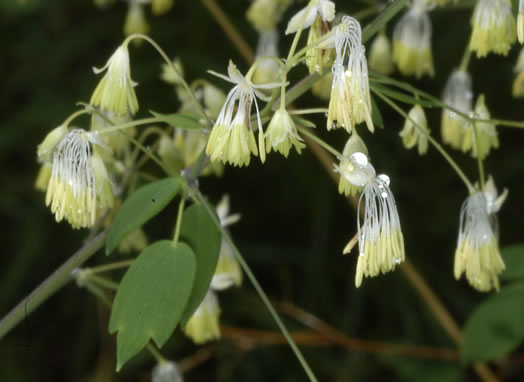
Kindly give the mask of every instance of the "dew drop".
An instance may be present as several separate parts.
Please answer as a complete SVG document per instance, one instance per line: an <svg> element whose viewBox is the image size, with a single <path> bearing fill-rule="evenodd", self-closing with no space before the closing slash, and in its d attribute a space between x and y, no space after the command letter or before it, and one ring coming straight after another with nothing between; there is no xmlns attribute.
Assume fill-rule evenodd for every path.
<svg viewBox="0 0 524 382"><path fill-rule="evenodd" d="M395 257L394 260L395 264L400 264L401 263L401 259L399 257Z"/></svg>
<svg viewBox="0 0 524 382"><path fill-rule="evenodd" d="M151 152L151 146L147 145L149 146L146 146L146 150L149 152Z"/></svg>
<svg viewBox="0 0 524 382"><path fill-rule="evenodd" d="M388 197L388 196L387 192L382 192L381 195L384 199Z"/></svg>
<svg viewBox="0 0 524 382"><path fill-rule="evenodd" d="M451 118L455 118L456 117L456 113L452 111L450 113L449 111L449 115Z"/></svg>

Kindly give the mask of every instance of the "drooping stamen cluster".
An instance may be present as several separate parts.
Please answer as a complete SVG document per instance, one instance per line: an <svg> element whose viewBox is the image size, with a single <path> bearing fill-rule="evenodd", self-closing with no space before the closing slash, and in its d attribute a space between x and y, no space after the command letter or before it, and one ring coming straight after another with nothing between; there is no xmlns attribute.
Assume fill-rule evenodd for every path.
<svg viewBox="0 0 524 382"><path fill-rule="evenodd" d="M443 92L443 102L448 105L461 112L467 114L471 111L473 98L472 85L472 80L470 75L466 71L456 70L450 75ZM451 110L444 108L442 113L441 132L443 141L459 151L462 147L465 129L468 122L467 119Z"/></svg>
<svg viewBox="0 0 524 382"><path fill-rule="evenodd" d="M331 31L331 23L335 16L335 5L332 1L326 0L310 0L309 9L306 14L307 7L299 11L289 22L286 30L286 34L297 32L302 24L304 29L309 27L307 45L311 46L321 39ZM324 69L332 65L334 57L334 53L332 49L327 48L320 46L315 46L308 49L306 53L306 64L309 70L310 74L317 72L322 73Z"/></svg>
<svg viewBox="0 0 524 382"><path fill-rule="evenodd" d="M520 51L517 61L513 70L517 74L513 82L512 93L513 97L524 97L524 46Z"/></svg>
<svg viewBox="0 0 524 382"><path fill-rule="evenodd" d="M282 108L275 112L269 124L265 134L266 140L265 146L268 154L272 149L279 152L287 158L291 147L295 147L296 151L300 154L305 145L302 138L298 134L298 132L294 122L286 109Z"/></svg>
<svg viewBox="0 0 524 382"><path fill-rule="evenodd" d="M256 55L257 65L252 77L252 82L256 84L262 84L266 83L277 82L281 76L280 71L280 65L276 57L278 57L278 44L279 34L275 29L260 31L259 39L256 51Z"/></svg>
<svg viewBox="0 0 524 382"><path fill-rule="evenodd" d="M462 149L464 152L471 151L473 157L483 159L488 155L492 148L499 148L499 142L495 124L490 122L469 122L466 126L462 145ZM490 120L490 114L485 104L485 98L483 94L480 94L477 100L473 115L479 119L486 120Z"/></svg>
<svg viewBox="0 0 524 382"><path fill-rule="evenodd" d="M153 382L183 382L182 374L178 366L174 362L168 361L161 361L155 365L152 371L151 380Z"/></svg>
<svg viewBox="0 0 524 382"><path fill-rule="evenodd" d="M210 288L208 292L199 306L188 321L183 329L185 334L193 340L196 344L200 344L220 338L220 330L219 323L220 309L216 293Z"/></svg>
<svg viewBox="0 0 524 382"><path fill-rule="evenodd" d="M134 88L137 84L131 80L130 69L129 54L126 44L118 47L114 54L110 58L104 67L100 69L92 68L96 74L103 72L101 71L107 70L104 76L97 86L91 98L90 104L99 108L103 112L113 113L117 117L125 116L129 114L134 115L138 110L138 103Z"/></svg>
<svg viewBox="0 0 524 382"><path fill-rule="evenodd" d="M404 125L403 129L399 134L402 138L404 146L409 149L417 145L419 154L421 155L425 154L428 148L428 136L430 132L424 110L420 105L415 105L410 111Z"/></svg>
<svg viewBox="0 0 524 382"><path fill-rule="evenodd" d="M375 71L384 75L389 75L393 72L394 68L391 43L383 30L377 34L370 48L369 55L369 68Z"/></svg>
<svg viewBox="0 0 524 382"><path fill-rule="evenodd" d="M250 80L250 75L243 77L234 64L230 61L228 68L228 77L211 71L211 73L227 81L236 84L229 93L211 132L206 149L206 154L210 156L212 162L220 161L236 166L249 165L251 154L258 155L257 146L250 120L251 103L255 104L259 133L259 139L260 151L264 153L260 158L265 159L265 150L264 139L257 101L257 97L267 102L270 99L257 89L270 89L282 85L277 83L258 85L253 84Z"/></svg>
<svg viewBox="0 0 524 382"><path fill-rule="evenodd" d="M374 168L368 160L366 155L360 152L355 152L347 160L348 166L336 168L352 185L364 187L359 200L359 209L363 198L365 204L363 220L358 219L358 233L359 255L356 272L355 284L358 288L361 284L363 277L371 277L394 270L396 266L405 260L404 242L395 201L389 186L390 182L388 175L376 175Z"/></svg>
<svg viewBox="0 0 524 382"><path fill-rule="evenodd" d="M496 213L505 199L507 192L498 197L492 178L486 184L484 192L477 192L466 199L461 208L459 237L455 254L454 271L455 278L458 280L464 271L470 285L481 292L487 292L494 288L498 291L499 287L498 276L505 268L498 246Z"/></svg>
<svg viewBox="0 0 524 382"><path fill-rule="evenodd" d="M55 215L57 222L64 219L70 223L73 228L84 228L91 227L95 222L98 208L105 208L113 206L113 197L112 186L100 155L92 150L90 143L103 144L95 133L89 133L77 128L65 135L54 150L51 176L48 184L46 198L46 205L50 206L51 210Z"/></svg>
<svg viewBox="0 0 524 382"><path fill-rule="evenodd" d="M516 31L515 20L512 13L510 0L478 0L474 10L471 22L473 28L470 43L470 49L477 52L477 57L483 57L492 52L506 56L511 46L515 41L517 36Z"/></svg>
<svg viewBox="0 0 524 382"><path fill-rule="evenodd" d="M371 106L367 62L365 55L365 49L362 44L360 23L355 19L348 16L344 16L336 31L335 39L336 59L332 68L333 76L331 95L328 112L327 125L328 130L338 127L345 128L350 134L355 125L365 121L369 130L373 133L374 127L371 116ZM344 65L347 56L347 66Z"/></svg>
<svg viewBox="0 0 524 382"><path fill-rule="evenodd" d="M406 14L397 22L393 34L393 59L401 73L405 75L415 75L417 79L426 74L430 76L434 76L434 68L431 43L432 28L431 21L427 12L427 6L424 0L415 0L413 4Z"/></svg>

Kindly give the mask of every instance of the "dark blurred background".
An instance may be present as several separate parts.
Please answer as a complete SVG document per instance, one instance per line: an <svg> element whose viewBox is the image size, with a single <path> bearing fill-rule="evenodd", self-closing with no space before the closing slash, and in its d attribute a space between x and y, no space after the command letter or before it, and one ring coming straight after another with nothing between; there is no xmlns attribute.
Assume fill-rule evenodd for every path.
<svg viewBox="0 0 524 382"><path fill-rule="evenodd" d="M231 227L232 235L269 296L275 301L288 301L318 317L352 338L383 343L453 348L454 345L400 271L364 281L360 289L354 288L355 253L342 257L342 249L356 231L356 214L309 149L299 157L294 151L287 160L273 153L262 166L256 158L248 168L227 168L223 177L201 179L200 188L215 204L224 192L230 194L232 211L242 213L242 221ZM122 28L127 7L122 1L102 11L89 0L0 0L0 33L3 42L0 57L0 150L3 184L0 194L3 248L0 264L0 312L2 316L81 246L87 232L73 230L65 223L57 224L44 203L44 195L32 187L37 173L36 145L74 110L77 101L88 102L99 78L92 73L92 66L101 67L123 39ZM386 128L364 136L377 171L389 174L400 213L408 257L460 324L485 296L473 291L464 280L456 282L452 273L460 207L468 193L458 177L432 147L424 158L404 149L398 134L404 121L378 101ZM144 351L118 374L114 373L115 341L107 332L108 311L93 296L71 283L39 308L0 342L0 381L146 381L155 362ZM249 68L200 1L176 1L173 9L162 17L152 17L148 9L151 36L173 57L181 57L189 81L203 76L227 91L227 84L205 73L209 69L224 73L231 58L243 73ZM302 350L322 381L447 381L476 380L476 376L457 361L444 361L346 349L333 345L302 346ZM288 345L241 346L227 338L211 346L212 357L186 372L185 381L298 381L306 378ZM500 214L501 246L522 241L523 182L524 166L522 147L524 130L500 127L500 147L486 159L486 171L494 176L500 191L507 186L510 194ZM458 65L469 36L471 8L432 11L435 78L419 80L394 75L439 97L449 73ZM507 58L491 55L480 61L473 58L470 67L476 95L483 93L494 118L524 120L523 101L511 98L512 70L520 48L515 44ZM131 47L132 77L138 83L139 117L148 115L148 109L174 113L179 105L172 88L159 80L161 58L145 43L139 48ZM230 327L278 330L248 281L240 288L221 293L222 323ZM218 2L254 49L258 36L244 17L249 1L225 0ZM177 361L199 351L178 329L162 353ZM166 211L145 227L152 241L170 234L175 208ZM316 132L341 151L347 135L344 131L325 132L323 115L311 118L319 127ZM472 180L476 178L476 163L468 154L451 153ZM440 109L426 110L433 136L440 136ZM522 380L524 373L521 365L507 366L508 380ZM337 1L337 10L350 13L363 8L363 4ZM312 108L326 103L306 94L296 105ZM305 329L297 321L282 313L291 329ZM293 38L282 37L280 53L283 57ZM89 260L91 265L108 261L101 253ZM301 1L286 12L285 21L305 3ZM306 74L305 66L296 70L295 80ZM166 228L158 230L163 218ZM88 127L88 119L78 120ZM390 36L394 23L387 26Z"/></svg>

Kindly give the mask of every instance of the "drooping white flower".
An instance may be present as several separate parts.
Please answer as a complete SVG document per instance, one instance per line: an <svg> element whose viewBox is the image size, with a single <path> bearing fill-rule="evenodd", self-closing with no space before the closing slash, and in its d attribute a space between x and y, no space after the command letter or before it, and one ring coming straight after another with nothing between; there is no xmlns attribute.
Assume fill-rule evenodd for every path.
<svg viewBox="0 0 524 382"><path fill-rule="evenodd" d="M375 71L384 75L389 75L393 72L394 68L391 43L390 42L384 31L380 31L371 45L369 53L369 68Z"/></svg>
<svg viewBox="0 0 524 382"><path fill-rule="evenodd" d="M410 8L402 17L395 26L393 34L393 59L401 73L405 75L414 75L417 79L426 74L430 76L434 76L434 67L433 63L431 42L432 28L431 21L428 15L425 0L415 0Z"/></svg>
<svg viewBox="0 0 524 382"><path fill-rule="evenodd" d="M278 56L278 45L279 33L274 29L269 30L260 31L256 52L256 68L252 77L252 82L256 84L262 84L266 83L277 82L281 75L280 71L281 67L277 58Z"/></svg>
<svg viewBox="0 0 524 382"><path fill-rule="evenodd" d="M483 159L489 154L492 148L499 148L499 142L495 124L490 122L471 122L466 125L462 145L462 149L464 152L471 151L472 157L479 157ZM478 96L473 115L477 118L484 120L490 120L490 114L485 104L485 98L483 94Z"/></svg>
<svg viewBox="0 0 524 382"><path fill-rule="evenodd" d="M444 103L465 114L469 114L472 108L473 95L472 88L472 81L471 76L467 72L460 70L455 70L449 77L444 89L442 98ZM451 110L444 108L442 113L441 128L441 132L443 141L459 151L462 147L467 119Z"/></svg>
<svg viewBox="0 0 524 382"><path fill-rule="evenodd" d="M430 132L424 110L420 105L415 105L408 114L409 118L406 118L403 129L399 134L402 138L405 147L409 149L417 145L419 154L421 155L425 154L428 148L428 136Z"/></svg>
<svg viewBox="0 0 524 382"><path fill-rule="evenodd" d="M376 176L375 170L364 153L355 151L349 158L344 167L336 167L336 171L340 172L348 182L363 189L357 210L359 211L363 199L364 201L364 219L358 219L358 236L359 252L355 280L356 288L361 285L363 277L371 277L394 270L396 266L405 260L404 242L395 201L392 193L389 187L390 181L388 176L383 174ZM346 248L351 247L351 240Z"/></svg>
<svg viewBox="0 0 524 382"><path fill-rule="evenodd" d="M499 287L498 276L505 268L498 245L498 224L496 214L507 196L507 190L499 198L492 179L486 183L484 192L477 192L467 198L462 206L460 216L460 226L454 265L454 274L457 281L465 271L467 280L472 287L482 292L487 292L494 288L498 291Z"/></svg>
<svg viewBox="0 0 524 382"><path fill-rule="evenodd" d="M473 28L470 43L470 49L476 52L478 57L483 57L491 52L505 56L516 39L517 35L515 21L512 12L510 0L478 0L474 10L471 22Z"/></svg>
<svg viewBox="0 0 524 382"><path fill-rule="evenodd" d="M178 367L174 362L168 361L157 363L153 369L152 374L152 382L183 382L183 378L181 373Z"/></svg>
<svg viewBox="0 0 524 382"><path fill-rule="evenodd" d="M64 136L54 150L51 175L47 189L46 200L46 205L50 206L51 210L55 215L57 222L64 219L70 223L73 228L85 228L90 227L95 223L97 208L107 208L113 206L113 196L112 185L102 160L97 151L92 149L91 144L102 146L103 142L96 132L89 132L79 129L74 129Z"/></svg>
<svg viewBox="0 0 524 382"><path fill-rule="evenodd" d="M270 89L282 85L278 83L272 83L256 85L251 82L251 72L245 77L240 73L231 60L228 67L228 76L213 72L209 72L235 85L229 93L210 134L205 153L210 156L212 162L220 161L237 166L249 165L251 154L258 155L258 150L250 120L251 103L255 104L259 133L259 139L260 151L264 153L261 159L265 159L265 152L264 140L258 105L256 98L269 102L269 98L258 89Z"/></svg>
<svg viewBox="0 0 524 382"><path fill-rule="evenodd" d="M375 172L373 167L369 165L367 148L364 142L359 135L354 132L347 141L344 147L339 165L334 165L334 171L340 173L339 185L338 189L341 194L354 196L358 192L360 192L365 184L369 181L371 177L375 176Z"/></svg>
<svg viewBox="0 0 524 382"><path fill-rule="evenodd" d="M335 16L335 5L332 1L326 0L310 0L309 11L307 7L302 9L292 17L288 24L285 34L296 33L302 24L302 29L309 28L314 22L318 15L323 22L331 22ZM307 9L307 15L305 14Z"/></svg>
<svg viewBox="0 0 524 382"><path fill-rule="evenodd" d="M193 340L196 344L202 344L206 342L220 338L220 330L219 321L220 309L217 296L210 288L206 295L183 329L184 333Z"/></svg>
<svg viewBox="0 0 524 382"><path fill-rule="evenodd" d="M355 283L358 288L361 284L363 276L371 277L394 270L396 266L405 260L404 240L394 197L389 187L390 180L387 175L382 174L375 177L365 186L359 201L359 209L363 198L365 205L364 219L361 223L359 218L358 232L359 255L356 272Z"/></svg>
<svg viewBox="0 0 524 382"><path fill-rule="evenodd" d="M355 125L365 121L369 130L373 133L374 127L371 115L371 105L367 61L365 55L365 49L362 44L361 29L359 22L352 17L344 16L336 31L335 38L336 59L332 68L333 78L330 103L328 108L327 129L339 127L345 128L350 134Z"/></svg>
<svg viewBox="0 0 524 382"><path fill-rule="evenodd" d="M134 115L138 110L138 103L134 88L138 84L131 80L129 54L127 45L121 45L117 49L103 68L92 68L96 74L107 71L97 86L91 98L90 104L101 109L101 111L113 113L116 116Z"/></svg>

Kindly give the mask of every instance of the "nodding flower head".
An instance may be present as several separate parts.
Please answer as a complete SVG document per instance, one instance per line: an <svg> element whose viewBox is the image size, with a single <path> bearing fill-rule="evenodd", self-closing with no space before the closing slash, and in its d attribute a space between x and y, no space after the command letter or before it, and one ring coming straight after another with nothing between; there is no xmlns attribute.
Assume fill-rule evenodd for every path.
<svg viewBox="0 0 524 382"><path fill-rule="evenodd" d="M281 86L280 82L258 85L253 84L250 79L252 71L245 77L240 73L234 64L230 61L227 76L212 72L211 73L227 81L236 84L229 93L210 134L205 153L210 156L212 162L220 161L236 166L249 165L251 154L258 155L257 145L251 125L250 118L251 105L255 104L259 135L259 142L262 162L265 158L265 150L262 127L256 97L268 102L269 98L258 89L269 89Z"/></svg>
<svg viewBox="0 0 524 382"><path fill-rule="evenodd" d="M285 34L296 33L302 25L302 29L310 28L318 17L324 23L332 22L335 17L335 5L332 1L326 0L310 0L310 4L306 7L302 9L290 19ZM306 10L308 11L306 16Z"/></svg>
<svg viewBox="0 0 524 382"><path fill-rule="evenodd" d="M466 72L459 70L455 70L450 76L445 86L443 93L443 102L453 108L465 114L469 114L472 108L473 95L472 88L472 80L470 75ZM441 131L443 142L448 144L459 151L462 147L465 129L468 122L466 118L458 114L454 111L444 108L442 114L441 127Z"/></svg>
<svg viewBox="0 0 524 382"><path fill-rule="evenodd" d="M126 44L118 47L114 54L110 58L104 67L99 69L93 68L96 74L107 71L97 86L91 98L90 103L94 106L98 106L101 111L113 113L116 116L134 115L138 110L138 103L134 88L138 84L132 81L130 71L129 53Z"/></svg>
<svg viewBox="0 0 524 382"><path fill-rule="evenodd" d="M149 34L149 27L144 10L144 7L146 3L142 0L130 0L128 6L128 10L125 21L124 26L124 35L128 36L135 33ZM143 41L142 39L136 39L132 41L135 45L139 46Z"/></svg>
<svg viewBox="0 0 524 382"><path fill-rule="evenodd" d="M174 362L168 361L161 361L155 365L152 371L152 379L151 377L152 382L183 382L183 378L181 373L178 367Z"/></svg>
<svg viewBox="0 0 524 382"><path fill-rule="evenodd" d="M334 171L340 173L339 185L338 190L341 194L354 196L358 192L362 191L364 184L369 180L368 177L375 175L374 168L370 165L368 165L368 151L364 142L359 135L354 132L347 141L344 147L339 166L335 165ZM363 177L363 180L360 180L356 177ZM352 155L355 153L361 153L354 156Z"/></svg>
<svg viewBox="0 0 524 382"><path fill-rule="evenodd" d="M512 12L510 0L478 0L475 7L471 21L472 27L472 33L470 43L470 49L476 52L478 57L483 57L491 52L506 56L511 46L515 41L517 36L515 21Z"/></svg>
<svg viewBox="0 0 524 382"><path fill-rule="evenodd" d="M298 134L297 129L289 113L284 109L278 109L275 113L272 118L265 133L267 154L272 150L272 149L279 152L287 158L291 147L294 146L297 152L300 154L305 145L302 138Z"/></svg>
<svg viewBox="0 0 524 382"><path fill-rule="evenodd" d="M102 160L97 151L92 148L91 144L98 145L104 145L97 133L89 132L79 129L74 129L65 135L57 145L53 153L51 176L47 188L46 203L54 214L57 222L64 219L70 223L73 228L86 228L94 225L98 208L113 207L113 196L112 185Z"/></svg>
<svg viewBox="0 0 524 382"><path fill-rule="evenodd" d="M357 20L348 16L344 16L336 31L335 38L336 59L332 68L333 76L331 95L328 111L327 126L328 130L338 127L345 128L350 134L355 125L365 121L369 130L373 133L374 127L371 116L371 106L367 62L365 55L365 49L361 41L361 28ZM345 64L347 55L347 66Z"/></svg>
<svg viewBox="0 0 524 382"><path fill-rule="evenodd" d="M393 34L393 59L401 73L405 75L414 75L417 79L426 74L430 76L434 76L434 67L432 55L431 41L432 29L431 21L428 15L426 6L424 0L416 0L411 7L396 24Z"/></svg>
<svg viewBox="0 0 524 382"><path fill-rule="evenodd" d="M392 49L391 44L388 38L385 33L382 31L378 33L378 34L371 45L369 55L369 68L375 71L384 75L390 75L394 69L394 65L392 55Z"/></svg>
<svg viewBox="0 0 524 382"><path fill-rule="evenodd" d="M499 142L495 124L490 122L469 122L466 126L462 145L462 149L464 152L471 151L472 157L484 159L488 155L492 148L499 148ZM477 100L473 115L476 118L484 120L490 120L490 114L485 104L485 99L483 94L480 94Z"/></svg>
<svg viewBox="0 0 524 382"><path fill-rule="evenodd" d="M430 131L427 125L427 121L424 110L420 105L415 105L410 111L404 125L403 129L399 134L402 138L404 146L409 149L417 145L419 154L422 155L426 153L428 148L428 138Z"/></svg>
<svg viewBox="0 0 524 382"><path fill-rule="evenodd" d="M358 221L358 233L359 255L356 272L355 283L358 288L361 284L363 276L371 277L394 270L396 266L405 260L404 242L395 200L389 187L390 181L388 176L383 174L372 178L365 186L359 201L359 209L363 198L365 203L364 218L362 222Z"/></svg>
<svg viewBox="0 0 524 382"><path fill-rule="evenodd" d="M293 0L254 0L251 4L246 13L246 16L256 30L260 32L276 28L276 27L282 16L289 6L292 4Z"/></svg>
<svg viewBox="0 0 524 382"><path fill-rule="evenodd" d="M155 15L161 15L167 13L172 7L174 3L174 0L153 0L151 1L151 5L152 13Z"/></svg>
<svg viewBox="0 0 524 382"><path fill-rule="evenodd" d="M487 182L484 192L477 192L467 198L461 207L459 236L455 253L454 272L455 277L458 281L464 271L469 284L480 292L487 292L494 288L499 290L499 281L498 276L505 268L498 246L496 213L506 197L506 193L497 198L496 191L492 179Z"/></svg>
<svg viewBox="0 0 524 382"><path fill-rule="evenodd" d="M217 295L210 289L196 310L187 322L183 330L186 335L192 339L195 344L202 344L206 342L220 338L220 328L219 323L220 309Z"/></svg>

